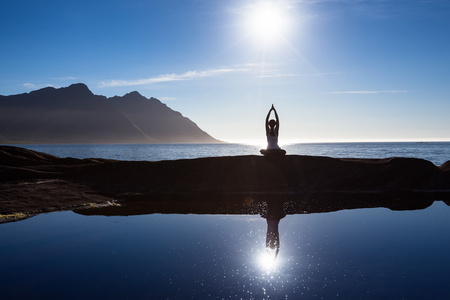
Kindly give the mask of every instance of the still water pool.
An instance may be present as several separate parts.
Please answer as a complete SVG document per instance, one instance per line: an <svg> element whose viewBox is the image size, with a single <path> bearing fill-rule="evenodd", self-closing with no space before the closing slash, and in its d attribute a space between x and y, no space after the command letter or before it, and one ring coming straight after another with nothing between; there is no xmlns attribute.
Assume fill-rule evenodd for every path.
<svg viewBox="0 0 450 300"><path fill-rule="evenodd" d="M450 207L441 201L435 201L429 208L418 210L393 211L386 208L355 209L324 213L283 215L275 222L266 216L251 215L152 214L136 216L88 216L70 212L45 213L24 221L0 224L0 292L3 299L241 299L450 299L450 259ZM279 243L278 257L274 252L273 243Z"/></svg>

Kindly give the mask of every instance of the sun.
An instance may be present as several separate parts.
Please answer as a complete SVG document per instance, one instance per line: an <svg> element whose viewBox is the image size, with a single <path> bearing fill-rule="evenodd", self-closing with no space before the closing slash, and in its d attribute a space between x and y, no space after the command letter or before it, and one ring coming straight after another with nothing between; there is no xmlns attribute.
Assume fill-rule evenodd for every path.
<svg viewBox="0 0 450 300"><path fill-rule="evenodd" d="M287 8L278 2L261 2L248 7L246 15L246 22L248 34L251 37L259 41L270 42L276 41L278 39L284 37L287 33L289 25L289 16L287 12Z"/></svg>

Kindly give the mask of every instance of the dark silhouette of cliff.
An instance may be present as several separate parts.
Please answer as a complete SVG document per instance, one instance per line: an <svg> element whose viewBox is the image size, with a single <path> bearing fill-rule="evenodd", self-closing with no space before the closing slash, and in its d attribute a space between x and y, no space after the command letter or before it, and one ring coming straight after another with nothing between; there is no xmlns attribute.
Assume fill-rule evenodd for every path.
<svg viewBox="0 0 450 300"><path fill-rule="evenodd" d="M0 96L0 142L7 143L191 143L208 143L219 142L202 130L193 122L165 105L155 98L145 98L137 92L133 92L120 97L116 96L111 98L93 94L86 85L80 83L64 88L55 89L50 87L23 94L7 96Z"/></svg>

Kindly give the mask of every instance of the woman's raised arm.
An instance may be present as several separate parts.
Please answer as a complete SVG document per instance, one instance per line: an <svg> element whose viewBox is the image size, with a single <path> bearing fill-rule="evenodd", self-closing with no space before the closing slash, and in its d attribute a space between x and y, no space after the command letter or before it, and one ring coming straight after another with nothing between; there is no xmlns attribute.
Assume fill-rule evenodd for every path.
<svg viewBox="0 0 450 300"><path fill-rule="evenodd" d="M269 127L269 118L272 110L273 108L273 104L272 107L269 111L266 118L265 125L266 134L268 134L270 128Z"/></svg>
<svg viewBox="0 0 450 300"><path fill-rule="evenodd" d="M275 116L276 126L275 130L277 135L279 134L279 130L280 124L278 115L276 110L273 106L272 104L272 108L274 112Z"/></svg>

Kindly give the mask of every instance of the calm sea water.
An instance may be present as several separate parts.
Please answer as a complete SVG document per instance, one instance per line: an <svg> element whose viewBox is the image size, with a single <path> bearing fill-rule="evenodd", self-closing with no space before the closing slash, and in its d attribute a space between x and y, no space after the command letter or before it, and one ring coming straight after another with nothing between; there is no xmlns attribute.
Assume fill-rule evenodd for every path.
<svg viewBox="0 0 450 300"><path fill-rule="evenodd" d="M103 158L123 160L149 160L153 161L218 156L251 155L259 155L260 147L240 144L133 144L91 145L16 145L22 147L63 157L86 158ZM332 143L310 144L296 144L284 146L288 154L356 158L416 157L428 160L439 166L450 159L450 142L437 142L415 143Z"/></svg>

